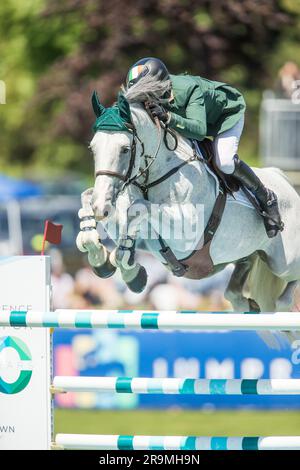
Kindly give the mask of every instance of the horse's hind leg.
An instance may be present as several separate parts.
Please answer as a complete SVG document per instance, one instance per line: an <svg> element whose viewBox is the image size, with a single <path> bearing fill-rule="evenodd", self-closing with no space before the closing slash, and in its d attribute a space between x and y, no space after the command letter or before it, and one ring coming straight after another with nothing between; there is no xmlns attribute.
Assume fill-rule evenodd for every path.
<svg viewBox="0 0 300 470"><path fill-rule="evenodd" d="M246 298L243 293L243 289L247 279L249 273L252 267L253 263L253 256L249 256L251 257L240 259L236 264L228 285L224 294L226 299L230 301L234 310L243 312L252 311L259 311L258 305L251 299Z"/></svg>
<svg viewBox="0 0 300 470"><path fill-rule="evenodd" d="M295 306L299 308L299 305L294 305L297 304L297 300L295 297L297 286L299 289L299 281L292 281L287 284L287 285L283 292L280 296L276 302L276 311L281 312L287 312L292 311L295 307Z"/></svg>

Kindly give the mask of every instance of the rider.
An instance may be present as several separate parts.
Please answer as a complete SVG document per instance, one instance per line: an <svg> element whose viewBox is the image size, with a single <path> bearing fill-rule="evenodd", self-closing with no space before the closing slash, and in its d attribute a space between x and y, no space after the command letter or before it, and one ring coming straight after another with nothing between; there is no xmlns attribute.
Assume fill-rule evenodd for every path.
<svg viewBox="0 0 300 470"><path fill-rule="evenodd" d="M208 136L213 138L216 162L220 170L237 178L250 192L254 194L260 206L261 210L265 213L264 222L268 237L273 238L283 227L279 211L277 197L274 192L266 187L254 172L244 161L240 160L237 151L244 124L245 102L243 97L239 91L224 83L208 80L198 76L184 75L171 75L162 61L156 58L148 57L140 60L133 65L128 72L126 84L128 89L134 85L143 77L153 77L159 85L166 81L171 85L165 94L155 102L150 102L149 105L152 115L176 130L185 137L201 141Z"/></svg>

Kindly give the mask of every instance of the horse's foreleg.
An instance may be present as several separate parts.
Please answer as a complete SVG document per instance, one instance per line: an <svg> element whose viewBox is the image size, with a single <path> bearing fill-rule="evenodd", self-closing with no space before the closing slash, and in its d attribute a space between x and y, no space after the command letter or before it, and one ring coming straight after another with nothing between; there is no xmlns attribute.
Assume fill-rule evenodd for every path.
<svg viewBox="0 0 300 470"><path fill-rule="evenodd" d="M105 246L100 242L99 235L96 229L96 223L93 211L90 204L90 200L92 196L93 188L90 188L82 193L81 199L82 201L82 207L79 211L78 214L80 221L80 231L78 234L76 241L77 248L82 252L87 252L89 264L91 265L95 274L102 278L110 277L117 270L110 262L109 257L109 253Z"/></svg>
<svg viewBox="0 0 300 470"><path fill-rule="evenodd" d="M141 223L147 215L147 208L143 201L136 200L135 203L126 208L126 212L122 207L122 212L123 216L119 218L120 230L120 236L116 247L110 255L110 261L114 266L119 268L123 279L131 291L138 293L142 292L145 288L147 281L147 274L145 268L135 261L135 247Z"/></svg>
<svg viewBox="0 0 300 470"><path fill-rule="evenodd" d="M86 231L80 231L77 237L76 242L78 249L82 252L88 252L88 260L93 270L96 275L102 278L107 278L111 276L115 273L116 269L111 263L109 257L110 253L103 244L99 241L99 235L96 229L92 230Z"/></svg>
<svg viewBox="0 0 300 470"><path fill-rule="evenodd" d="M124 281L130 290L136 293L139 293L143 291L146 285L147 281L147 274L145 268L135 261L135 239L129 236L126 236L119 240L118 245L115 250L114 249L110 256L110 261L114 266L119 268L122 276L123 281Z"/></svg>

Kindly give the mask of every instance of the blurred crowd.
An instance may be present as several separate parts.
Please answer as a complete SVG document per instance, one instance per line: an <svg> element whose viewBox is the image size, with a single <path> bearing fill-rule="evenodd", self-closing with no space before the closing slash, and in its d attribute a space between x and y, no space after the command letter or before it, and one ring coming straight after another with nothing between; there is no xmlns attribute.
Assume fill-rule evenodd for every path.
<svg viewBox="0 0 300 470"><path fill-rule="evenodd" d="M276 93L279 98L291 99L296 90L300 88L300 68L296 63L292 61L287 61L289 62L284 63L278 72L278 78L275 90Z"/></svg>
<svg viewBox="0 0 300 470"><path fill-rule="evenodd" d="M51 251L52 277L52 290L53 308L69 308L73 309L102 308L112 309L143 308L158 310L173 310L177 309L192 310L210 310L214 311L230 309L230 305L224 298L223 294L232 272L233 267L229 266L219 273L204 280L189 280L182 278L177 278L170 274L161 263L152 256L144 253L138 255L138 262L145 267L148 275L148 280L146 288L142 293L138 294L133 293L129 290L118 272L109 279L101 279L95 275L84 256L81 261L82 266L72 275L66 270L62 254L59 250L55 249Z"/></svg>

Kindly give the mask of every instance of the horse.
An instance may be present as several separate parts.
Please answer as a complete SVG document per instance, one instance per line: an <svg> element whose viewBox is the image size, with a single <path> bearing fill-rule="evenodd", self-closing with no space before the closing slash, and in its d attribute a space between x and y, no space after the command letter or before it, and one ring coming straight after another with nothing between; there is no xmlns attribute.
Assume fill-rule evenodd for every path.
<svg viewBox="0 0 300 470"><path fill-rule="evenodd" d="M218 197L222 191L220 182L210 170L204 157L193 141L185 138L176 131L169 132L154 121L141 103L131 102L121 93L116 105L110 108L104 108L95 94L94 99L94 110L100 123L90 144L95 166L95 185L82 194L82 207L78 213L81 220L81 230L77 238L77 245L80 250L88 253L90 263L99 277L107 277L113 274L118 267L125 282L133 291L141 291L146 285L146 271L135 260L135 251L140 245L155 256L177 275L198 279L204 275L211 275L231 263L235 266L224 295L231 303L234 311L292 311L295 307L295 295L299 287L300 266L300 197L281 170L275 168L253 168L263 183L277 194L284 230L273 239L267 238L262 218L240 190L234 194L226 193L222 215L216 224L209 242L205 244L205 228L211 221ZM97 222L104 224L109 232L109 224L118 226L118 234L114 233L116 248L110 253L101 242L96 227ZM193 236L176 236L177 232L164 230L169 223L174 226L185 226ZM206 263L205 258L196 256L203 249L210 262L208 270L202 269L201 263ZM111 116L119 119L117 128L105 126ZM186 262L193 260L186 270ZM145 225L149 231L145 237Z"/></svg>

